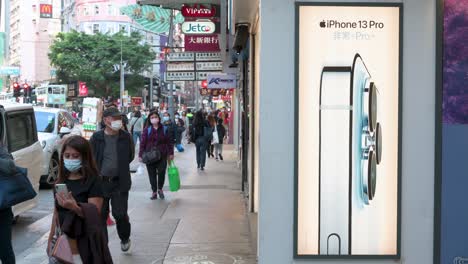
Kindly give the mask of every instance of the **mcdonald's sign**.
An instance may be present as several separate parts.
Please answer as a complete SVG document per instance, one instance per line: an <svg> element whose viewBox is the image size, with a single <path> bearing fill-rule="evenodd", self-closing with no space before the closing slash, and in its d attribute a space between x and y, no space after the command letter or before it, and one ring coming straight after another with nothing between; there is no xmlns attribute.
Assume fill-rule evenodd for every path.
<svg viewBox="0 0 468 264"><path fill-rule="evenodd" d="M40 4L40 18L52 18L52 5L50 4Z"/></svg>

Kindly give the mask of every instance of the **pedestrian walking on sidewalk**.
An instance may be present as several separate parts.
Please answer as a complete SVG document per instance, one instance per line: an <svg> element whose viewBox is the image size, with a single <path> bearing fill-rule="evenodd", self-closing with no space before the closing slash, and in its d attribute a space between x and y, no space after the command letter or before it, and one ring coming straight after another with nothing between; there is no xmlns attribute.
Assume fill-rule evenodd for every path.
<svg viewBox="0 0 468 264"><path fill-rule="evenodd" d="M116 222L117 232L121 241L121 251L126 252L130 249L131 243L130 238L131 226L128 214L128 205L129 191L131 187L130 164L134 158L134 146L130 134L122 129L122 116L120 112L117 108L109 108L104 111L103 116L104 122L106 126L105 129L95 132L92 136L90 140L99 173L102 177L104 202L102 212L102 222L105 226L110 203L112 207L112 215ZM104 228L106 237L108 237L107 228Z"/></svg>
<svg viewBox="0 0 468 264"><path fill-rule="evenodd" d="M215 113L210 113L207 118L208 123L210 127L214 130L217 124L214 114ZM214 145L212 144L212 140L209 140L207 146L207 154L209 158L211 157L215 157L214 154Z"/></svg>
<svg viewBox="0 0 468 264"><path fill-rule="evenodd" d="M58 178L55 184L56 187L60 184L65 184L66 188L59 188L54 188L55 205L47 247L48 256L52 256L53 247L58 241L53 242L60 234L55 232L59 230L68 236L68 240L73 258L73 263L77 264L84 263L112 263L112 259L107 245L108 243L104 233L100 215L103 204L102 182L95 164L90 145L86 139L80 136L70 136L64 142L61 151L59 166Z"/></svg>
<svg viewBox="0 0 468 264"><path fill-rule="evenodd" d="M204 117L202 110L199 110L195 115L193 123L192 136L192 140L196 145L196 157L198 169L204 170L206 162L206 151L208 143L211 139L210 138L210 133L211 127L207 120ZM212 137L212 131L211 134Z"/></svg>
<svg viewBox="0 0 468 264"><path fill-rule="evenodd" d="M0 209L0 257L1 263L6 264L15 264L15 256L12 245L12 232L13 216L12 207ZM0 173L3 175L13 175L16 171L16 167L13 158L4 145L0 145Z"/></svg>
<svg viewBox="0 0 468 264"><path fill-rule="evenodd" d="M161 122L159 114L155 111L149 114L147 125L143 131L141 141L139 153L139 158L140 162L145 161L152 190L151 200L156 200L159 194L160 199L165 199L163 188L165 182L165 178L167 163L173 160L174 156L174 140L169 131L169 127L165 127ZM145 152L149 152L151 151L156 151L160 154L159 159L151 161L142 160Z"/></svg>
<svg viewBox="0 0 468 264"><path fill-rule="evenodd" d="M218 134L218 138L219 142L216 144L214 144L215 154L216 160L218 160L218 157L222 162L223 158L222 154L223 150L223 143L226 137L226 130L223 124L223 120L222 119L218 119L217 123L216 130Z"/></svg>
<svg viewBox="0 0 468 264"><path fill-rule="evenodd" d="M135 111L130 121L130 128L131 126L130 133L131 133L133 137L133 141L135 145L136 145L138 141L141 141L141 134L144 127L144 120L142 116L140 111Z"/></svg>

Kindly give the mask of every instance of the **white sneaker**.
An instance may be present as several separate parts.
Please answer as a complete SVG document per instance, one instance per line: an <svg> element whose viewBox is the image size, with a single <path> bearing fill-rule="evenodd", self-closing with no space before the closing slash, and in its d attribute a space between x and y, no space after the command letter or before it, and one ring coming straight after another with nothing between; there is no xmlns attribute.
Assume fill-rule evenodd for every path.
<svg viewBox="0 0 468 264"><path fill-rule="evenodd" d="M131 241L130 239L126 242L121 242L121 248L122 252L128 252L130 250L131 246Z"/></svg>

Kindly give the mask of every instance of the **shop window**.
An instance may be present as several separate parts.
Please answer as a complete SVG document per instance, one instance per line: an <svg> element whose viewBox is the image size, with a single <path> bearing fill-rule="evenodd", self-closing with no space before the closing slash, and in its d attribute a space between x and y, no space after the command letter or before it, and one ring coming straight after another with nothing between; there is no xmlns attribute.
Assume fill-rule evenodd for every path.
<svg viewBox="0 0 468 264"><path fill-rule="evenodd" d="M94 13L95 15L99 15L99 5L95 5L94 9Z"/></svg>
<svg viewBox="0 0 468 264"><path fill-rule="evenodd" d="M100 24L93 24L93 33L95 34L100 32L99 25Z"/></svg>

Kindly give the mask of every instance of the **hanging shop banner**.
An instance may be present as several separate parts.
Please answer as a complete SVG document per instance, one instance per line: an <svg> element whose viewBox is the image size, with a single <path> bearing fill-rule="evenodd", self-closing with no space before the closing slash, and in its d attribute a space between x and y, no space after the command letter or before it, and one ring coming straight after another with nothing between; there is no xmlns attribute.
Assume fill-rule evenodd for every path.
<svg viewBox="0 0 468 264"><path fill-rule="evenodd" d="M207 75L208 87L210 89L216 89L225 88L223 89L236 88L237 86L237 79L235 74L217 73L210 73Z"/></svg>
<svg viewBox="0 0 468 264"><path fill-rule="evenodd" d="M185 50L188 51L192 51L205 52L203 51L212 52L219 52L220 50L219 43L218 34L213 34L211 35L184 35L185 45Z"/></svg>
<svg viewBox="0 0 468 264"><path fill-rule="evenodd" d="M226 89L214 89L200 88L200 94L203 96L210 96L208 95L215 96L221 96L219 95L225 96L228 92L230 90Z"/></svg>
<svg viewBox="0 0 468 264"><path fill-rule="evenodd" d="M53 6L50 4L40 4L40 18L52 18L53 10Z"/></svg>
<svg viewBox="0 0 468 264"><path fill-rule="evenodd" d="M170 62L177 62L190 61L194 61L195 55L193 52L175 52L171 53L168 53L167 56L167 61Z"/></svg>
<svg viewBox="0 0 468 264"><path fill-rule="evenodd" d="M468 263L468 205L466 195L468 188L468 178L466 174L468 170L468 116L467 97L468 49L466 43L468 43L468 6L466 1L452 0L441 0L437 6L444 8L438 10L438 25L442 25L439 31L438 46L440 52L438 70L441 74L438 78L437 106L443 107L438 110L439 115L436 135L437 139L436 164L436 214L436 235L434 239L436 252L434 263L438 264L453 263L457 264Z"/></svg>
<svg viewBox="0 0 468 264"><path fill-rule="evenodd" d="M190 35L206 35L215 34L213 33L219 34L220 32L220 26L218 22L216 24L213 22L209 20L203 19L204 20L185 21L181 26L182 33Z"/></svg>
<svg viewBox="0 0 468 264"><path fill-rule="evenodd" d="M193 72L166 72L166 81L191 81L195 80L195 72L191 71Z"/></svg>
<svg viewBox="0 0 468 264"><path fill-rule="evenodd" d="M222 61L221 58L221 53L219 52L204 52L202 53L196 53L196 61Z"/></svg>
<svg viewBox="0 0 468 264"><path fill-rule="evenodd" d="M296 187L294 256L298 257L323 258L386 258L395 259L400 257L400 217L399 213L400 199L400 137L401 115L400 111L401 91L400 83L401 63L402 4L298 3L296 7L296 77L295 110L296 150L295 167Z"/></svg>
<svg viewBox="0 0 468 264"><path fill-rule="evenodd" d="M78 82L79 90L79 95L80 97L84 97L88 96L89 93L88 88L86 84L86 82Z"/></svg>
<svg viewBox="0 0 468 264"><path fill-rule="evenodd" d="M187 18L188 17L202 18L219 17L219 7L218 5L204 4L197 4L189 5L191 4L186 4L181 7L181 12L183 16Z"/></svg>
<svg viewBox="0 0 468 264"><path fill-rule="evenodd" d="M178 63L168 63L167 66L167 71L193 71L195 70L195 66L193 62L182 62Z"/></svg>
<svg viewBox="0 0 468 264"><path fill-rule="evenodd" d="M222 71L223 69L223 62L198 62L197 61L196 66L197 71Z"/></svg>

